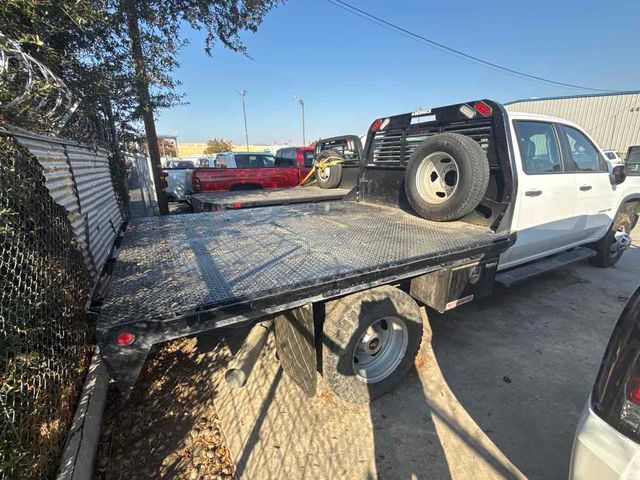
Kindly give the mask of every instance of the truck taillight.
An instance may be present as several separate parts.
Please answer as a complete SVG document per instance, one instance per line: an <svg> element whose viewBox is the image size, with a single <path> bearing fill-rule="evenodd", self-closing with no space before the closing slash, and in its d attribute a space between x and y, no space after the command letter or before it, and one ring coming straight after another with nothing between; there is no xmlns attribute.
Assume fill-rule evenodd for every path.
<svg viewBox="0 0 640 480"><path fill-rule="evenodd" d="M591 406L594 412L613 427L636 442L640 441L640 287L629 300L613 332L605 353L591 397Z"/></svg>
<svg viewBox="0 0 640 480"><path fill-rule="evenodd" d="M127 331L121 331L116 334L115 339L116 343L121 346L127 346L132 344L135 340L135 334L131 332Z"/></svg>
<svg viewBox="0 0 640 480"><path fill-rule="evenodd" d="M195 175L195 172L193 172L192 177L192 184L194 188L195 191L200 191L201 185L200 179Z"/></svg>
<svg viewBox="0 0 640 480"><path fill-rule="evenodd" d="M474 103L474 108L478 113L484 117L488 117L492 115L492 108L488 105L481 101L479 101Z"/></svg>
<svg viewBox="0 0 640 480"><path fill-rule="evenodd" d="M380 119L376 119L371 126L371 130L372 132L376 132L380 127L382 123L382 120Z"/></svg>

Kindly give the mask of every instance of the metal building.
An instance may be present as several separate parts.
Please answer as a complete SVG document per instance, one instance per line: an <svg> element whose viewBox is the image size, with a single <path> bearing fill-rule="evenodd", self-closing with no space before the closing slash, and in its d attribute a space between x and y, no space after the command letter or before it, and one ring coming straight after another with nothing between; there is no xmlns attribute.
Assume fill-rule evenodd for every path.
<svg viewBox="0 0 640 480"><path fill-rule="evenodd" d="M607 94L583 95L557 97L524 99L504 104L508 111L533 113L554 116L571 121L583 127L603 150L616 150L621 156L625 156L629 145L640 145L640 91L626 91Z"/></svg>

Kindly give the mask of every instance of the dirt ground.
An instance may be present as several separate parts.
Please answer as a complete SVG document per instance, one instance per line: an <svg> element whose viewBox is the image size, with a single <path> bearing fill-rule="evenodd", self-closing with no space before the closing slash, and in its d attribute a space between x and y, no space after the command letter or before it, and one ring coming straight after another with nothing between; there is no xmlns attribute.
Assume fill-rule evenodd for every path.
<svg viewBox="0 0 640 480"><path fill-rule="evenodd" d="M509 478L566 479L576 422L591 390L608 338L628 296L640 285L640 247L632 247L614 269L598 269L585 262L539 277L443 315L430 312L423 347L412 371L394 391L368 406L347 405L321 385L319 395L309 400L292 384L274 360L273 345L266 347L245 389L231 390L222 379L223 367L230 357L230 349L215 336L207 335L162 346L148 363L131 400L126 404L111 401L98 463L98 478L236 478L242 479L303 478L388 479L452 478L456 479ZM640 228L634 232L635 243L640 245Z"/></svg>

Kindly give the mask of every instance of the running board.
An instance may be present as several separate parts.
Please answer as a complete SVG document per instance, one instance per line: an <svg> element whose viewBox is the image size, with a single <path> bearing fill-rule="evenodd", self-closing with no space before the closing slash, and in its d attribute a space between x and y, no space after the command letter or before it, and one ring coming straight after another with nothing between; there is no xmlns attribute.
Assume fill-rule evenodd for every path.
<svg viewBox="0 0 640 480"><path fill-rule="evenodd" d="M591 257L595 256L595 251L588 248L578 247L573 250L558 254L505 272L501 272L496 275L495 281L506 287L509 287L517 283L541 274L576 262Z"/></svg>

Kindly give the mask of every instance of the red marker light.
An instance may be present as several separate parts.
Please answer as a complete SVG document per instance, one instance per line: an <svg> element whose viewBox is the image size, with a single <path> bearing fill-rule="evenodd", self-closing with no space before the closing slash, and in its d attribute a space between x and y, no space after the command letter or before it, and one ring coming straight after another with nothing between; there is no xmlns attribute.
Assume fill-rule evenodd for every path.
<svg viewBox="0 0 640 480"><path fill-rule="evenodd" d="M382 123L382 119L378 119L372 124L371 129L372 133L373 132L377 131L380 127Z"/></svg>
<svg viewBox="0 0 640 480"><path fill-rule="evenodd" d="M637 405L640 405L640 386L636 386L629 391L628 398L629 400Z"/></svg>
<svg viewBox="0 0 640 480"><path fill-rule="evenodd" d="M238 202L237 202L233 204L233 208L239 209L242 208L242 204Z"/></svg>
<svg viewBox="0 0 640 480"><path fill-rule="evenodd" d="M490 106L483 102L476 102L474 105L474 109L483 116L487 117L491 116L492 112L492 110Z"/></svg>
<svg viewBox="0 0 640 480"><path fill-rule="evenodd" d="M135 340L135 336L132 332L126 331L122 331L117 333L115 339L116 339L116 343L121 346L127 346L132 344Z"/></svg>

